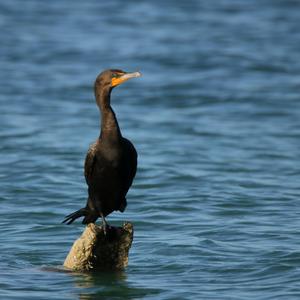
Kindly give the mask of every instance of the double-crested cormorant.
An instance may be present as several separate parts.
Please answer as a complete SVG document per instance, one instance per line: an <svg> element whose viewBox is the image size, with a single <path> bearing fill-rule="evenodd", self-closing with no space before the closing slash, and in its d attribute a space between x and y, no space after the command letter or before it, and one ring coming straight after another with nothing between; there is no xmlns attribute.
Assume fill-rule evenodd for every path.
<svg viewBox="0 0 300 300"><path fill-rule="evenodd" d="M84 170L85 177L88 187L88 197L86 207L83 208L65 217L64 223L70 224L77 218L84 216L82 223L85 224L93 223L101 216L103 223L103 227L106 233L107 223L105 217L114 211L124 211L126 207L126 195L131 185L136 173L137 163L137 153L132 143L127 139L122 137L116 116L110 104L110 98L112 89L116 86L132 78L141 76L140 72L129 73L119 70L105 70L97 77L94 85L96 101L101 113L101 130L100 135L96 142L90 146L86 156Z"/></svg>

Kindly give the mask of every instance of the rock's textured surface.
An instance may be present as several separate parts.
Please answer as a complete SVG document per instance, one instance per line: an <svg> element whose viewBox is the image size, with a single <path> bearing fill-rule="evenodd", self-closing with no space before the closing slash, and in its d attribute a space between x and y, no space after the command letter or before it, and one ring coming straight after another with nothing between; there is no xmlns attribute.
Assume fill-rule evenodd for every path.
<svg viewBox="0 0 300 300"><path fill-rule="evenodd" d="M128 255L133 239L133 225L130 223L124 223L123 227L110 227L105 236L102 228L92 223L85 228L85 229L80 238L75 241L64 263L64 267L76 271L108 270L113 270L124 269L128 264Z"/></svg>

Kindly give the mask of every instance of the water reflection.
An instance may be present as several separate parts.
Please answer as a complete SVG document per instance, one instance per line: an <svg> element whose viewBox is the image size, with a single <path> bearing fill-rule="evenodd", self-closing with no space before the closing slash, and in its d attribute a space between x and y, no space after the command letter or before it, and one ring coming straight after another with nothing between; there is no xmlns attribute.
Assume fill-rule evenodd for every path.
<svg viewBox="0 0 300 300"><path fill-rule="evenodd" d="M79 299L84 300L109 299L132 299L139 298L143 297L147 295L151 295L160 293L160 290L156 290L143 287L135 287L134 284L129 282L126 273L121 271L116 272L106 272L84 273L71 273L75 279L75 285L78 290L79 288Z"/></svg>

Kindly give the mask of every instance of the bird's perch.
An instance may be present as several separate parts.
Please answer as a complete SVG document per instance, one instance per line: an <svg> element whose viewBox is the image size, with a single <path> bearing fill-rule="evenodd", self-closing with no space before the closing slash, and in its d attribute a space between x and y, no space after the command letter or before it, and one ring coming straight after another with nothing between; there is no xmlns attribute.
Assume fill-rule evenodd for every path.
<svg viewBox="0 0 300 300"><path fill-rule="evenodd" d="M64 267L76 271L85 271L108 270L117 270L124 269L128 264L128 255L133 239L133 225L130 223L124 223L122 227L110 227L110 228L105 235L101 225L100 227L90 222L85 229L80 238L75 241L64 263Z"/></svg>

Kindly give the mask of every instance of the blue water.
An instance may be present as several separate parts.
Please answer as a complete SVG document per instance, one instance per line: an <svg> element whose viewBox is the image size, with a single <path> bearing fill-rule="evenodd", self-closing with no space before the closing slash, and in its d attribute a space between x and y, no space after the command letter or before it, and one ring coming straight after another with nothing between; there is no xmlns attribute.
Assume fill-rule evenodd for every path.
<svg viewBox="0 0 300 300"><path fill-rule="evenodd" d="M132 1L2 0L0 4L0 205L0 255L0 299L84 299L300 299L300 213L299 209L300 143L300 2L279 0L179 1ZM83 164L87 148L99 135L99 114L93 97L93 83L98 73L107 68L117 68L132 71L141 70L143 77L126 83L113 91L112 100L124 136L132 140L139 152L139 167L136 179L128 195L128 207L124 214L116 212L107 219L112 225L119 225L127 219L135 225L135 239L131 249L128 268L122 273L82 274L63 271L62 264L73 242L85 228L78 221L70 226L60 224L64 216L84 206L87 192L83 174Z"/></svg>

